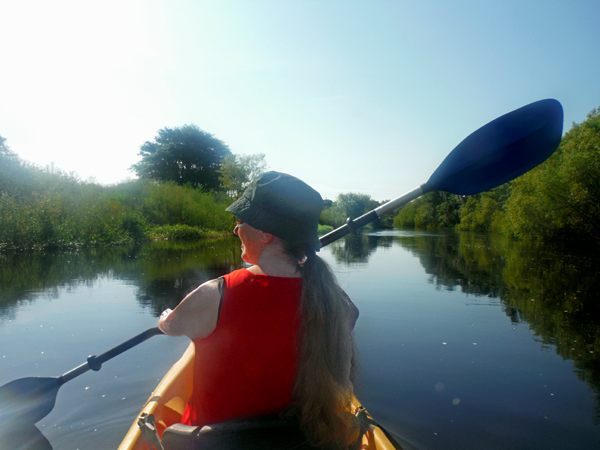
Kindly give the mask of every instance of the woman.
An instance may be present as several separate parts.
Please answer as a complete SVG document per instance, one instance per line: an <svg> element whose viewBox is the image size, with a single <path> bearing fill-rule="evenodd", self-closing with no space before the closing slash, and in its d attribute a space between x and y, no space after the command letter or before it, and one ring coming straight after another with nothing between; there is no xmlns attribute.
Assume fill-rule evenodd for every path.
<svg viewBox="0 0 600 450"><path fill-rule="evenodd" d="M315 190L297 178L279 172L267 172L251 183L242 197L226 209L239 219L234 231L241 241L242 259L251 266L203 284L190 294L173 311L165 310L159 321L159 328L170 336L188 336L195 344L194 390L181 422L190 425L204 425L236 418L275 414L293 415L299 419L300 428L313 446L346 447L354 425L348 417L354 372L354 345L351 334L359 312L336 282L331 270L316 254L320 247L317 230L323 200Z"/></svg>

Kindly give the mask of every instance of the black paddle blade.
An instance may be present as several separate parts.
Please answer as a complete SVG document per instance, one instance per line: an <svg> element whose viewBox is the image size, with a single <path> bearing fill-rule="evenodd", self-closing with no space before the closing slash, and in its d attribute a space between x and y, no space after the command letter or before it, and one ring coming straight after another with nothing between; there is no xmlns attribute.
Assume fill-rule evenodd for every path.
<svg viewBox="0 0 600 450"><path fill-rule="evenodd" d="M479 129L466 138L450 153L425 184L426 191L433 190L445 191L460 195L471 195L488 190L507 182L529 171L547 159L557 148L561 140L563 123L563 110L561 104L553 99L546 99L525 106L498 118Z"/></svg>
<svg viewBox="0 0 600 450"><path fill-rule="evenodd" d="M34 424L50 413L54 406L56 397L58 390L62 384L58 378L49 378L29 377L15 380L0 387L0 424Z"/></svg>

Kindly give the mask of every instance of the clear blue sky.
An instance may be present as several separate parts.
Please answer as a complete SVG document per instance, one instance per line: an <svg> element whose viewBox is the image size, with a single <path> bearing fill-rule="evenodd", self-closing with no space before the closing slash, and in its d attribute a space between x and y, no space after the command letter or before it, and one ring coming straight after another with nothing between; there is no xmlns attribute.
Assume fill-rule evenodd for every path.
<svg viewBox="0 0 600 450"><path fill-rule="evenodd" d="M600 2L596 0L385 1L197 0L19 1L0 3L0 134L21 158L43 166L52 162L59 168L108 185L134 176L127 168L138 160L139 147L161 128L193 124L225 141L236 154L264 153L271 169L297 175L332 200L341 192L363 192L378 200L391 199L425 182L447 154L467 135L500 115L537 100L556 97L565 107L565 132L600 103Z"/></svg>

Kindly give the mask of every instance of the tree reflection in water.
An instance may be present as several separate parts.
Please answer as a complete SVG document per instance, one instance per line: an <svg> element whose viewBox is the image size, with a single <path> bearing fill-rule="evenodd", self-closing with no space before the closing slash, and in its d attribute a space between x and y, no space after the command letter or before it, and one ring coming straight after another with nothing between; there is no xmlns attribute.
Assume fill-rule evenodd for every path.
<svg viewBox="0 0 600 450"><path fill-rule="evenodd" d="M465 294L500 299L504 313L515 323L526 323L546 348L552 348L560 357L573 361L577 377L589 385L596 397L593 418L595 424L600 425L600 305L598 298L600 291L600 258L594 250L546 244L538 242L521 242L498 236L448 232L443 234L405 233L381 232L368 235L351 236L334 244L333 253L338 263L351 265L366 263L379 246L388 247L395 243L410 251L419 261L437 289L453 290L458 289Z"/></svg>
<svg viewBox="0 0 600 450"><path fill-rule="evenodd" d="M155 242L144 245L101 248L90 248L68 251L40 251L0 253L0 285L2 289L0 300L0 318L11 318L18 304L33 301L40 297L51 298L58 295L58 288L65 287L73 289L83 285L90 287L98 280L104 278L116 278L130 283L138 288L137 298L141 305L152 309L154 315L158 316L166 308L173 308L191 290L206 281L234 270L242 265L239 241L237 238L178 243L169 241Z"/></svg>

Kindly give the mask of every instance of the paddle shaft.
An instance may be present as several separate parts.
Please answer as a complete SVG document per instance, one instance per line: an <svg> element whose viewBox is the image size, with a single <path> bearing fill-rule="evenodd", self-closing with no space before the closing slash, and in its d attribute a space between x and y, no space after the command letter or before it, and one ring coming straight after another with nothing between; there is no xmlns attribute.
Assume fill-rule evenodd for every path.
<svg viewBox="0 0 600 450"><path fill-rule="evenodd" d="M113 358L152 337L157 335L164 334L158 327L153 327L139 334L117 346L97 356L93 355L89 356L86 362L62 375L58 380L61 385L90 370L99 371L103 363Z"/></svg>

